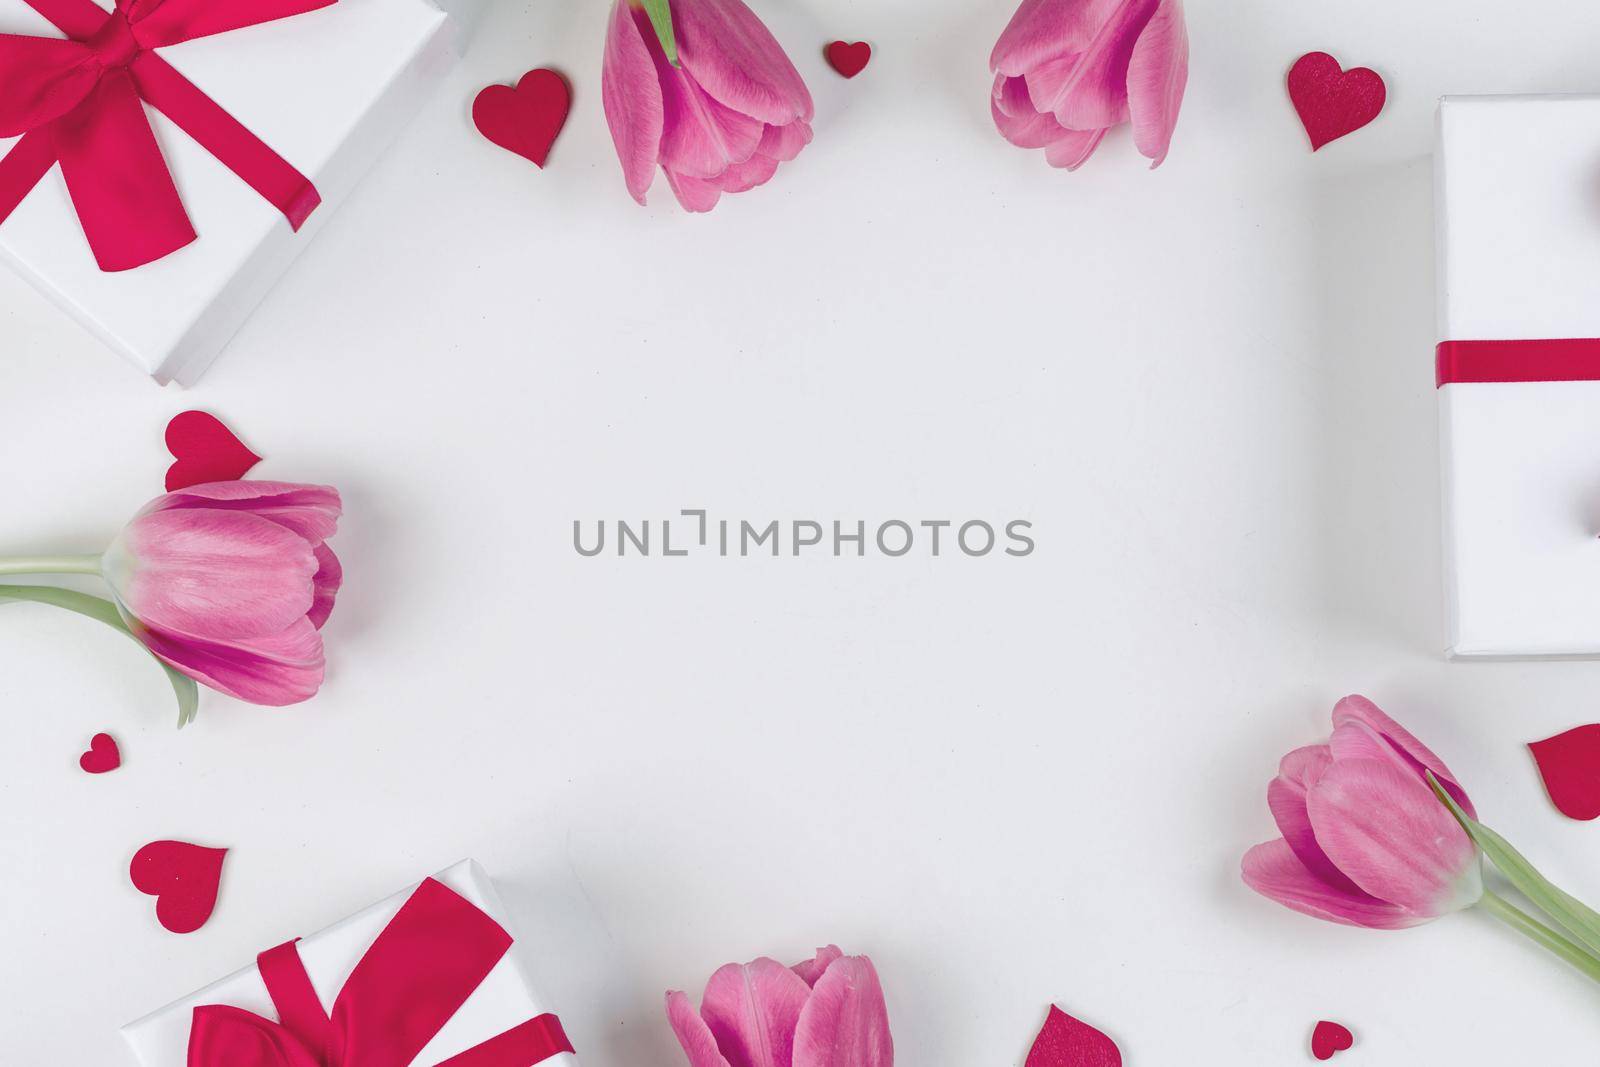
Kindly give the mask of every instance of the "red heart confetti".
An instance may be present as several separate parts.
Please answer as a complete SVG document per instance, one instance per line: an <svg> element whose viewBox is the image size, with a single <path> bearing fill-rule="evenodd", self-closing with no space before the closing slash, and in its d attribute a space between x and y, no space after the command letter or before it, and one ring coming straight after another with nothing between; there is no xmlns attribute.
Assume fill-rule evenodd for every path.
<svg viewBox="0 0 1600 1067"><path fill-rule="evenodd" d="M247 448L222 422L204 411L185 411L169 421L165 437L167 448L175 458L166 475L166 490L170 492L200 484L239 480L262 459Z"/></svg>
<svg viewBox="0 0 1600 1067"><path fill-rule="evenodd" d="M1328 1060L1338 1052L1349 1049L1353 1046L1354 1040L1351 1031L1342 1025L1331 1021L1323 1020L1316 1023L1313 1032L1311 1042L1313 1056L1320 1061Z"/></svg>
<svg viewBox="0 0 1600 1067"><path fill-rule="evenodd" d="M119 749L114 739L107 733L98 733L92 737L89 749L80 755L79 764L82 770L91 774L101 774L117 769L121 762Z"/></svg>
<svg viewBox="0 0 1600 1067"><path fill-rule="evenodd" d="M839 74L848 79L856 76L868 65L872 54L871 45L865 42L857 42L833 41L825 47L825 56L828 62Z"/></svg>
<svg viewBox="0 0 1600 1067"><path fill-rule="evenodd" d="M1381 111L1386 101L1387 90L1383 78L1371 69L1360 67L1345 71L1334 57L1324 52L1312 52L1301 57L1290 69L1287 79L1288 92L1308 134L1314 151L1372 122Z"/></svg>
<svg viewBox="0 0 1600 1067"><path fill-rule="evenodd" d="M188 933L197 930L208 920L215 906L226 849L209 848L189 843L168 840L149 843L136 853L130 866L130 879L140 892L157 897L156 916L161 925L172 933Z"/></svg>
<svg viewBox="0 0 1600 1067"><path fill-rule="evenodd" d="M1561 813L1572 819L1586 821L1600 817L1600 724L1587 724L1529 745L1551 800Z"/></svg>
<svg viewBox="0 0 1600 1067"><path fill-rule="evenodd" d="M525 74L514 87L496 84L483 89L474 100L472 111L475 126L488 140L543 167L554 142L564 125L570 108L570 91L563 77L550 69L536 69Z"/></svg>
<svg viewBox="0 0 1600 1067"><path fill-rule="evenodd" d="M1076 1019L1052 1005L1046 1020L1025 1061L1025 1067L1121 1067L1123 1061L1119 1049L1111 1039L1091 1026Z"/></svg>

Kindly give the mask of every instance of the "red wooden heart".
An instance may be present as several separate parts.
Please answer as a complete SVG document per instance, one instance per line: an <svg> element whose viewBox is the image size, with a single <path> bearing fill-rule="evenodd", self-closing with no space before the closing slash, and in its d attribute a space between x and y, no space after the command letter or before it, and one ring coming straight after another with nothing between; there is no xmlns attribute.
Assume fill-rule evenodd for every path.
<svg viewBox="0 0 1600 1067"><path fill-rule="evenodd" d="M1600 724L1587 724L1529 745L1537 764L1548 794L1557 809L1570 818L1586 821L1600 817Z"/></svg>
<svg viewBox="0 0 1600 1067"><path fill-rule="evenodd" d="M115 740L107 733L97 733L92 739L89 749L80 755L79 761L80 767L85 771L92 774L101 774L117 769L120 765L120 752Z"/></svg>
<svg viewBox="0 0 1600 1067"><path fill-rule="evenodd" d="M226 849L209 848L184 842L166 840L149 843L137 852L130 866L130 879L140 892L157 897L156 916L163 928L175 933L187 933L199 929L209 918L215 906Z"/></svg>
<svg viewBox="0 0 1600 1067"><path fill-rule="evenodd" d="M200 484L238 480L260 461L218 418L202 411L185 411L169 421L165 437L167 448L175 458L166 475L166 490L170 492Z"/></svg>
<svg viewBox="0 0 1600 1067"><path fill-rule="evenodd" d="M1290 69L1287 79L1288 92L1315 150L1372 122L1382 110L1386 100L1386 87L1382 78L1371 69L1360 67L1344 71L1334 57L1324 52L1312 52L1301 57Z"/></svg>
<svg viewBox="0 0 1600 1067"><path fill-rule="evenodd" d="M559 74L547 69L536 69L525 74L514 87L496 84L483 89L474 100L472 112L475 125L488 140L543 167L553 143L564 125L570 108L570 92L565 81Z"/></svg>
<svg viewBox="0 0 1600 1067"><path fill-rule="evenodd" d="M1317 1060L1327 1060L1333 1057L1337 1052L1349 1049L1353 1046L1353 1036L1347 1028L1337 1023L1324 1020L1315 1025L1312 1036L1312 1053Z"/></svg>
<svg viewBox="0 0 1600 1067"><path fill-rule="evenodd" d="M1046 1020L1025 1061L1025 1067L1121 1067L1123 1061L1119 1049L1111 1039L1096 1029L1074 1018L1052 1005Z"/></svg>
<svg viewBox="0 0 1600 1067"><path fill-rule="evenodd" d="M834 41L826 46L825 56L830 65L840 74L846 78L853 78L867 66L873 51L867 42L856 42Z"/></svg>

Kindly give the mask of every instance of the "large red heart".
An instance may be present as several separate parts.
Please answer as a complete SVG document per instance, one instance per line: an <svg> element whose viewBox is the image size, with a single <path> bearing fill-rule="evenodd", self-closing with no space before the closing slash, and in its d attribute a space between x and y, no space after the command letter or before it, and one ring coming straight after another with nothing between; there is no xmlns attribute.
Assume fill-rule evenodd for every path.
<svg viewBox="0 0 1600 1067"><path fill-rule="evenodd" d="M472 112L475 125L488 140L543 167L554 141L564 125L570 108L570 92L565 81L559 74L547 69L536 69L525 74L514 87L496 84L483 89L474 100Z"/></svg>
<svg viewBox="0 0 1600 1067"><path fill-rule="evenodd" d="M1328 1060L1338 1052L1349 1049L1353 1046L1353 1036L1347 1028L1337 1023L1324 1020L1316 1023L1312 1037L1312 1053L1317 1060Z"/></svg>
<svg viewBox="0 0 1600 1067"><path fill-rule="evenodd" d="M865 42L848 43L844 41L835 41L826 46L825 56L830 65L840 74L846 78L852 78L863 70L871 59L872 50L869 44Z"/></svg>
<svg viewBox="0 0 1600 1067"><path fill-rule="evenodd" d="M1345 71L1334 57L1324 52L1312 52L1301 57L1290 69L1287 79L1288 92L1315 150L1372 122L1382 110L1386 100L1386 87L1382 78L1371 69L1360 67Z"/></svg>
<svg viewBox="0 0 1600 1067"><path fill-rule="evenodd" d="M1052 1005L1046 1020L1025 1061L1025 1067L1122 1067L1121 1051L1110 1038L1093 1027L1074 1018Z"/></svg>
<svg viewBox="0 0 1600 1067"><path fill-rule="evenodd" d="M1562 813L1572 819L1588 821L1600 817L1600 724L1587 724L1529 745L1551 800Z"/></svg>
<svg viewBox="0 0 1600 1067"><path fill-rule="evenodd" d="M79 759L80 767L85 771L92 774L101 774L117 769L120 765L120 751L114 739L107 733L97 733L92 739L89 749L80 755Z"/></svg>
<svg viewBox="0 0 1600 1067"><path fill-rule="evenodd" d="M215 906L226 849L209 848L189 843L168 840L149 843L137 852L130 866L130 879L140 892L157 897L156 915L163 928L175 933L187 933L197 930L208 920Z"/></svg>
<svg viewBox="0 0 1600 1067"><path fill-rule="evenodd" d="M200 484L238 480L260 461L218 418L202 411L185 411L169 421L165 437L167 448L175 458L166 475L166 490L170 492Z"/></svg>

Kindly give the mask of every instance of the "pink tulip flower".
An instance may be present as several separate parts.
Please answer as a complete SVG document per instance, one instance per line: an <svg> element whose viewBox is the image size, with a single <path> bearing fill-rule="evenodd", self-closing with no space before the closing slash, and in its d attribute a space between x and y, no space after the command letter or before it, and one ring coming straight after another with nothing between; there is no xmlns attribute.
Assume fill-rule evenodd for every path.
<svg viewBox="0 0 1600 1067"><path fill-rule="evenodd" d="M1444 763L1411 734L1362 696L1341 699L1332 712L1334 730L1328 743L1297 749L1283 758L1278 776L1268 786L1268 804L1283 838L1250 848L1241 864L1244 881L1254 890L1294 910L1334 922L1379 929L1407 928L1477 904L1485 896L1478 850L1454 815L1433 793L1424 775L1429 771L1470 818L1477 818L1469 798Z"/></svg>
<svg viewBox="0 0 1600 1067"><path fill-rule="evenodd" d="M893 1052L883 991L871 961L865 956L844 956L838 947L819 949L815 958L789 968L770 958L723 966L709 980L698 1013L683 992L667 993L667 1017L693 1067L893 1067Z"/></svg>
<svg viewBox="0 0 1600 1067"><path fill-rule="evenodd" d="M341 511L340 495L333 488L263 481L232 481L193 486L153 500L124 528L101 559L100 568L127 627L162 661L193 680L252 704L279 706L302 702L317 692L324 678L324 651L320 630L331 611L343 577L338 559L324 542L334 534Z"/></svg>
<svg viewBox="0 0 1600 1067"><path fill-rule="evenodd" d="M1023 0L992 52L991 69L996 75L990 108L997 127L1006 140L1022 148L1043 148L1050 165L1073 170L1085 163L1110 129L1131 121L1136 148L1158 167L1168 153L1187 80L1188 40L1180 0Z"/></svg>
<svg viewBox="0 0 1600 1067"><path fill-rule="evenodd" d="M740 193L769 181L781 163L793 160L812 137L813 101L798 72L766 27L740 0L671 0L670 9L678 66L669 59L647 14L632 0L615 0L606 43L602 77L602 102L630 194L642 205L659 164L680 204L690 212L710 212L724 193Z"/></svg>

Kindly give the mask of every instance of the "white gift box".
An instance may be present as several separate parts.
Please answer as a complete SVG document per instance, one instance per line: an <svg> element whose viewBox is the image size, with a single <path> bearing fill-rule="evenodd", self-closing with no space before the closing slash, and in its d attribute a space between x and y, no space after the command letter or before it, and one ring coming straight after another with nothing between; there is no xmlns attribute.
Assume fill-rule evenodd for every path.
<svg viewBox="0 0 1600 1067"><path fill-rule="evenodd" d="M158 54L315 184L323 202L297 234L279 211L152 107L144 107L199 239L161 260L129 271L106 273L97 268L57 166L0 226L0 255L99 338L160 382L193 383L419 107L427 93L452 65L460 38L451 20L473 16L476 0L369 0L339 0L330 7L161 49ZM0 0L0 32L59 38L62 34L21 0ZM0 140L0 154L16 142Z"/></svg>
<svg viewBox="0 0 1600 1067"><path fill-rule="evenodd" d="M1600 380L1468 380L1439 387L1446 594L1450 653L1456 656L1531 656L1600 654ZM1440 103L1436 154L1439 324L1440 342L1600 339L1600 97L1593 96L1447 97ZM1523 348L1503 348L1518 369L1502 375L1514 379L1534 363Z"/></svg>
<svg viewBox="0 0 1600 1067"><path fill-rule="evenodd" d="M432 1066L551 1010L534 991L519 957L522 942L516 941L439 1032L412 1061L414 1067ZM196 1007L215 1004L235 1006L270 1020L277 1019L273 1003L256 965L252 965L122 1028L122 1033L141 1067L185 1067L192 1016ZM331 1011L336 996L363 955L415 891L415 885L296 943L299 956L325 1011ZM506 910L487 875L475 861L460 862L433 877L510 931ZM575 1055L562 1052L541 1062L540 1067L578 1067Z"/></svg>

